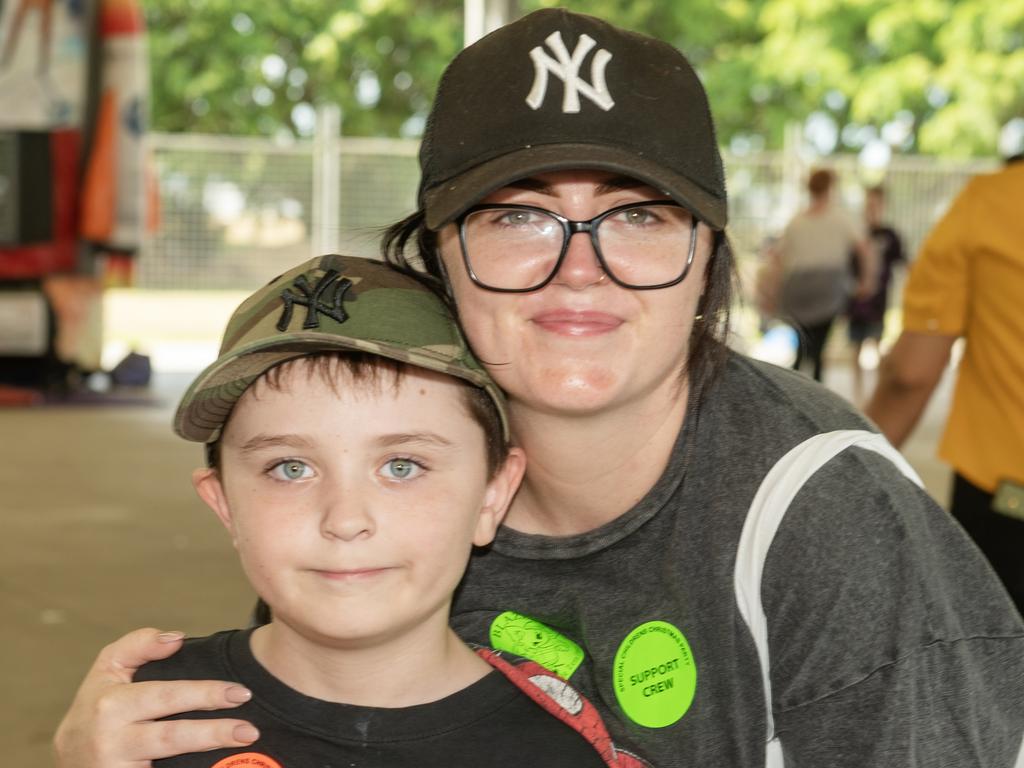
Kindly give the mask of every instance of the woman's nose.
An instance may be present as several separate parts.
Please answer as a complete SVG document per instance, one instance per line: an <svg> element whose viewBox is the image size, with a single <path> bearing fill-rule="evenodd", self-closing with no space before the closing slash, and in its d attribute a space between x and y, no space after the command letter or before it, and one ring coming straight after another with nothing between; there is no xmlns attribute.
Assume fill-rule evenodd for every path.
<svg viewBox="0 0 1024 768"><path fill-rule="evenodd" d="M606 276L603 268L599 261L589 232L575 232L570 235L565 256L555 278L555 282L563 284L575 290L579 290L602 282Z"/></svg>

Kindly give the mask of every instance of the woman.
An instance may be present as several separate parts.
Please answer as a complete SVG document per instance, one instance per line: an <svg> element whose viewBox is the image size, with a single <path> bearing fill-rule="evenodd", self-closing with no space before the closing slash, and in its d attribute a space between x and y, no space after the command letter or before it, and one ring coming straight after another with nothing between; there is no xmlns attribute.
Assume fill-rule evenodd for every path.
<svg viewBox="0 0 1024 768"><path fill-rule="evenodd" d="M725 181L704 90L684 57L666 44L566 11L545 9L503 28L459 54L442 80L421 152L420 211L390 230L384 248L398 266L421 260L428 274L448 290L474 349L509 396L514 439L529 455L527 478L493 547L473 557L452 621L464 638L528 656L570 678L598 705L617 741L659 766L765 765L771 719L788 764L846 766L966 764L1011 765L1024 732L1024 628L992 575L946 514L884 458L855 447L829 462L794 496L766 558L759 591L767 621L770 678L736 600L737 544L758 485L781 456L815 434L867 426L846 404L800 376L737 356L724 347L733 266L727 241ZM255 735L237 720L150 722L175 712L224 707L247 694L220 683L129 684L132 667L177 650L178 637L142 630L103 651L57 735L61 766L137 766L156 756L249 743ZM771 712L767 712L763 681L771 683Z"/></svg>
<svg viewBox="0 0 1024 768"><path fill-rule="evenodd" d="M832 199L837 176L830 169L817 169L808 178L809 205L789 222L776 247L782 273L779 301L780 317L795 324L798 332L798 346L793 368L798 371L805 359L811 362L813 379L823 381L824 353L828 337L835 319L846 307L851 297L850 254L854 254L858 268L858 283L854 296L861 301L873 294L877 283L878 256L871 247L864 232Z"/></svg>

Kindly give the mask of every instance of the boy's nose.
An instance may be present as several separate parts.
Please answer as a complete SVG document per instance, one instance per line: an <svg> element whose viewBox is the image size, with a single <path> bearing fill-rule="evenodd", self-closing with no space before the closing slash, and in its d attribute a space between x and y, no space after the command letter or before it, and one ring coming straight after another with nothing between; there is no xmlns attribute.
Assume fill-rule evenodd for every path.
<svg viewBox="0 0 1024 768"><path fill-rule="evenodd" d="M325 500L321 521L320 530L323 537L350 541L362 537L372 536L376 530L375 519L365 500L356 493L339 493L331 498Z"/></svg>

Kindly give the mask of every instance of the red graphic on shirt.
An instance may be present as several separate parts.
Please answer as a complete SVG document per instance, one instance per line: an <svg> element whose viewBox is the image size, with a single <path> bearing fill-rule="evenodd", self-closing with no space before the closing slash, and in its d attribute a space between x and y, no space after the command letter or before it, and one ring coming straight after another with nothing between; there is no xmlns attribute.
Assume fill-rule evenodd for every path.
<svg viewBox="0 0 1024 768"><path fill-rule="evenodd" d="M264 754L253 752L247 752L233 755L223 759L214 764L211 768L283 768L280 763Z"/></svg>
<svg viewBox="0 0 1024 768"><path fill-rule="evenodd" d="M616 747L613 742L599 714L592 704L566 681L533 661L523 660L511 663L502 657L499 652L491 649L480 648L475 651L486 661L501 672L517 687L543 708L582 735L595 749L610 768L651 768L650 764L639 757Z"/></svg>

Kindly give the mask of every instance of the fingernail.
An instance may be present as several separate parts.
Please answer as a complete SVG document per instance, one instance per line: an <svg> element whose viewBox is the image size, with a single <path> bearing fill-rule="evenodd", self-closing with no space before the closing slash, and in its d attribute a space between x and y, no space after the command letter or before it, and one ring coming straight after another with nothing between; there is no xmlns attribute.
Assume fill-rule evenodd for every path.
<svg viewBox="0 0 1024 768"><path fill-rule="evenodd" d="M236 726L233 731L233 736L239 743L250 744L256 741L259 737L259 731L251 725L247 724Z"/></svg>
<svg viewBox="0 0 1024 768"><path fill-rule="evenodd" d="M241 686L231 686L225 690L225 697L229 702L239 704L249 701L252 697L251 691Z"/></svg>
<svg viewBox="0 0 1024 768"><path fill-rule="evenodd" d="M162 643L169 643L178 641L185 637L185 633L178 631L171 631L158 634L157 640Z"/></svg>

